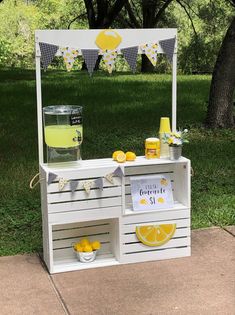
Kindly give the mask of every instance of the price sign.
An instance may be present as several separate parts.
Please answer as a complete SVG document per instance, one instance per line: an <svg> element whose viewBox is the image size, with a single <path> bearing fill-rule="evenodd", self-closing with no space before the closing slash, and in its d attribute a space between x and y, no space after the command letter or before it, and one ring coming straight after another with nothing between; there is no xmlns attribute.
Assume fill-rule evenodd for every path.
<svg viewBox="0 0 235 315"><path fill-rule="evenodd" d="M133 210L139 211L146 210L154 210L168 208L172 207L174 203L173 197L170 177L164 174L163 175L159 174L159 175L136 176L130 178L131 187L131 191L133 206Z"/></svg>

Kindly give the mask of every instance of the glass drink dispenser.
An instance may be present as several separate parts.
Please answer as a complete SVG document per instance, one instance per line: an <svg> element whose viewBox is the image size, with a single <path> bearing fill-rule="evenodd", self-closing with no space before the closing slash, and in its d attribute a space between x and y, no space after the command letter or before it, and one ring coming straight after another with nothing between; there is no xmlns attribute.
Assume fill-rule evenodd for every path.
<svg viewBox="0 0 235 315"><path fill-rule="evenodd" d="M82 142L83 136L82 113L82 107L73 105L57 105L55 106L49 106L43 108L44 120L44 132L45 142L47 146L47 163L53 163L75 161L81 159L80 146Z"/></svg>

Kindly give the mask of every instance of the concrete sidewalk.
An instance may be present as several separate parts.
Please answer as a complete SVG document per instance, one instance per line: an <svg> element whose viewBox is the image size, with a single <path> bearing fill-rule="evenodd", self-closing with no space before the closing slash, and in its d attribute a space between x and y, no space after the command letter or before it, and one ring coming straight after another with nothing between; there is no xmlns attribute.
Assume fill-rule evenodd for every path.
<svg viewBox="0 0 235 315"><path fill-rule="evenodd" d="M212 228L192 231L192 256L187 258L116 266L59 274L50 276L43 267L37 255L22 255L0 258L0 311L0 315L17 314L27 315L36 314L104 315L124 315L191 314L209 314L234 315L235 306L235 226L224 229Z"/></svg>

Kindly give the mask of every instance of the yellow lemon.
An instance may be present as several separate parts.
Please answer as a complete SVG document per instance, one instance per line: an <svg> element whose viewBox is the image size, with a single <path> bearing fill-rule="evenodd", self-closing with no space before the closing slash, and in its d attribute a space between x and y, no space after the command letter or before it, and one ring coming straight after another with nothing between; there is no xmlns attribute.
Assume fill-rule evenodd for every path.
<svg viewBox="0 0 235 315"><path fill-rule="evenodd" d="M80 243L83 247L87 245L90 245L90 243L88 239L85 238L81 240Z"/></svg>
<svg viewBox="0 0 235 315"><path fill-rule="evenodd" d="M95 250L99 250L101 247L101 245L99 241L95 241L91 243L91 245L94 251Z"/></svg>
<svg viewBox="0 0 235 315"><path fill-rule="evenodd" d="M98 47L104 50L113 50L118 47L122 40L121 36L114 30L110 29L109 29L101 31L97 36L95 42Z"/></svg>
<svg viewBox="0 0 235 315"><path fill-rule="evenodd" d="M117 156L118 154L123 153L124 155L124 152L120 150L116 150L118 151L113 152L112 156L113 160L115 160L116 162Z"/></svg>
<svg viewBox="0 0 235 315"><path fill-rule="evenodd" d="M133 152L129 151L127 152L126 153L126 161L134 161L136 158L136 154Z"/></svg>
<svg viewBox="0 0 235 315"><path fill-rule="evenodd" d="M139 240L144 244L148 246L158 246L162 245L166 243L171 239L175 232L176 228L176 224L161 224L163 225L158 225L138 226L136 228L136 235Z"/></svg>
<svg viewBox="0 0 235 315"><path fill-rule="evenodd" d="M75 250L79 252L83 252L83 246L82 245L78 243L77 245L76 243L76 247Z"/></svg>
<svg viewBox="0 0 235 315"><path fill-rule="evenodd" d="M126 154L124 153L119 153L116 158L116 161L120 163L122 163L126 161Z"/></svg>
<svg viewBox="0 0 235 315"><path fill-rule="evenodd" d="M92 252L93 250L91 245L85 245L83 248L84 252Z"/></svg>

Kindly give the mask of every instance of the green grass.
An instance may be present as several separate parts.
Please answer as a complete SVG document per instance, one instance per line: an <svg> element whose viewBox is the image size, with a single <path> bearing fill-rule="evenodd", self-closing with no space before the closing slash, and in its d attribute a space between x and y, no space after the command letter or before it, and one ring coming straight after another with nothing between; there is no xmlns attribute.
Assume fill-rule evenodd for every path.
<svg viewBox="0 0 235 315"><path fill-rule="evenodd" d="M84 142L82 150L83 159L109 157L115 149L133 150L139 155L143 155L143 142L146 137L156 136L159 126L159 120L161 116L171 116L171 75L134 75L121 73L112 75L97 73L90 79L87 73L77 72L68 73L55 71L51 71L42 74L43 80L43 105L60 104L78 104L84 106ZM1 231L0 254L5 255L26 252L41 250L41 218L39 189L29 190L29 181L38 170L35 77L34 70L0 70L1 113L0 118L0 199ZM195 174L192 180L192 227L197 228L215 225L228 225L235 224L235 199L233 191L235 186L235 181L233 172L235 151L234 146L234 134L233 130L208 131L202 128L202 124L205 116L210 80L210 76L178 76L178 127L185 127L190 128L191 142L183 148L183 154L192 160L192 164Z"/></svg>

